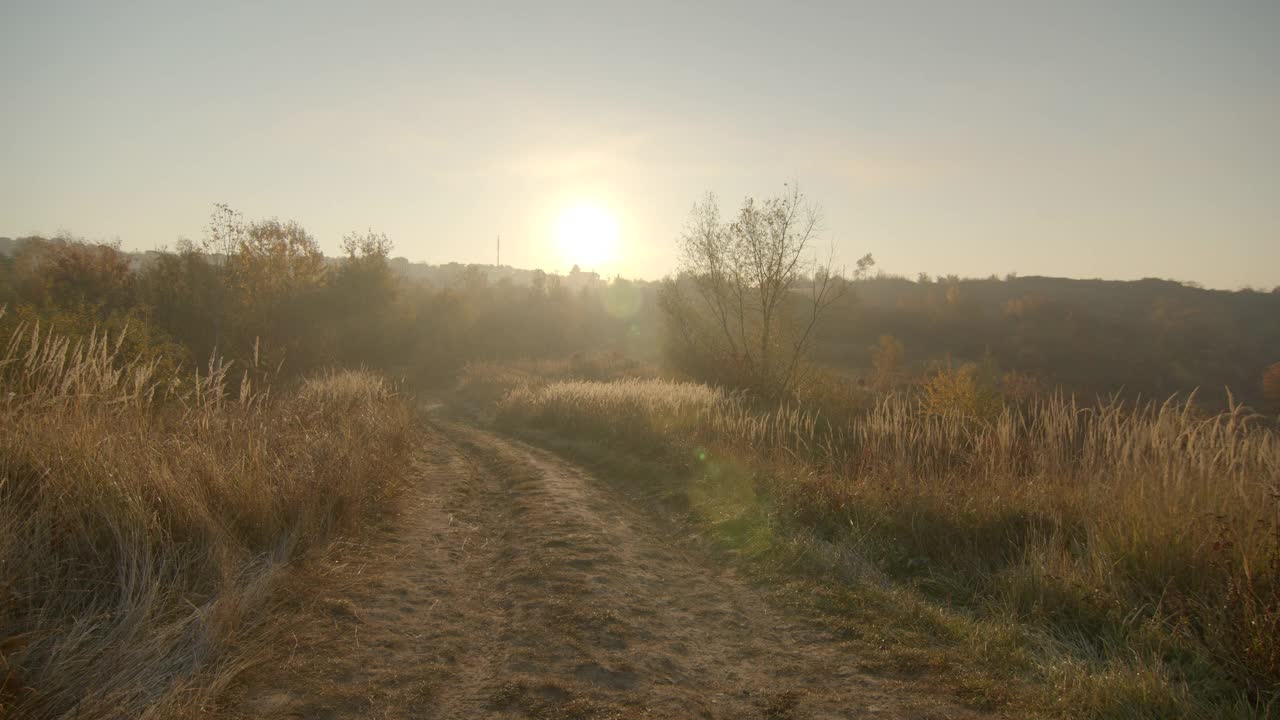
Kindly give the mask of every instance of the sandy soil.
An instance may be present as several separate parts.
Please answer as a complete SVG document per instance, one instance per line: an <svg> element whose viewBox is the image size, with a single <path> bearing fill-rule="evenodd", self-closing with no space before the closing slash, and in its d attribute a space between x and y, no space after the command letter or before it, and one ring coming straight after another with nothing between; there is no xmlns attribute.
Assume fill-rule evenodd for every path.
<svg viewBox="0 0 1280 720"><path fill-rule="evenodd" d="M441 421L428 431L405 510L365 546L353 549L305 595L317 597L280 628L272 655L231 690L222 715L273 718L962 718L974 715L919 687L865 674L852 653L811 619L776 606L689 540L689 532L626 499L618 490L546 452L477 429Z"/></svg>

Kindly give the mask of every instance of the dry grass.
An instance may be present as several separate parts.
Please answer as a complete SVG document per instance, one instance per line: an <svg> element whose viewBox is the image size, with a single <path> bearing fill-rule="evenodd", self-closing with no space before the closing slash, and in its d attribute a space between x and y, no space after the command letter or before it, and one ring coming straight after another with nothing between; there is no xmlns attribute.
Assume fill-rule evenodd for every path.
<svg viewBox="0 0 1280 720"><path fill-rule="evenodd" d="M408 449L409 416L381 378L361 372L334 373L306 381L296 393L273 397L256 390L246 376L232 392L226 375L163 377L154 365L119 356L120 341L96 336L77 341L42 333L38 327L21 327L0 344L0 716L42 718L170 717L192 711L237 670L235 654L226 652L269 613L271 592L290 564L324 549L335 535L357 528L363 516L392 501Z"/></svg>
<svg viewBox="0 0 1280 720"><path fill-rule="evenodd" d="M500 421L596 439L653 457L665 457L705 479L729 475L725 467L748 468L750 489L734 491L762 506L754 512L774 525L803 531L813 547L846 548L834 555L857 554L888 580L904 583L929 603L1030 630L1026 637L1043 636L1031 661L1057 708L1079 716L1118 717L1265 713L1280 691L1280 437L1273 426L1239 406L1219 415L1202 416L1190 401L1132 406L1113 401L1084 406L1062 396L998 408L984 417L944 411L904 394L882 396L852 421L834 424L796 407L762 412L741 399L700 385L647 381L557 382L515 386L499 404Z"/></svg>
<svg viewBox="0 0 1280 720"><path fill-rule="evenodd" d="M510 362L476 361L468 363L460 373L456 392L460 398L476 407L492 407L509 391L518 388L544 385L549 382L574 380L585 381L608 381L639 378L657 378L658 370L615 353L577 353L567 359L532 359Z"/></svg>

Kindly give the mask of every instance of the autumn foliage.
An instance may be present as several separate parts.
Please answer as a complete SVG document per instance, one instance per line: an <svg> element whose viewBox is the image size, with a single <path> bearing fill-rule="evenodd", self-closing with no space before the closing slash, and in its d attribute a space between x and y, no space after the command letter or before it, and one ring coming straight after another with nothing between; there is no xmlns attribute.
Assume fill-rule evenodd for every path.
<svg viewBox="0 0 1280 720"><path fill-rule="evenodd" d="M1264 397L1272 410L1280 412L1280 361L1270 366L1263 375L1263 389Z"/></svg>

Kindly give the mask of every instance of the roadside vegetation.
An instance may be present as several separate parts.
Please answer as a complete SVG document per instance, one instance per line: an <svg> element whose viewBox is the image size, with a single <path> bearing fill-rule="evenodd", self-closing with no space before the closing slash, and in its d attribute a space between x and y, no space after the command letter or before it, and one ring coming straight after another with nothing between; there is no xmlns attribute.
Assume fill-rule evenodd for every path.
<svg viewBox="0 0 1280 720"><path fill-rule="evenodd" d="M174 373L157 361L125 352L129 335L93 334L75 339L21 323L0 336L0 637L0 716L38 718L173 717L194 710L251 658L239 644L270 615L274 589L305 560L320 556L336 537L357 531L367 517L387 511L404 476L410 429L409 413L384 380L361 370L317 374L278 394L261 385L252 368L240 372Z"/></svg>
<svg viewBox="0 0 1280 720"><path fill-rule="evenodd" d="M969 413L967 402L941 407L928 395L883 394L847 424L833 424L799 406L763 410L740 396L700 384L654 380L557 381L512 389L498 405L497 419L511 429L535 429L644 457L677 479L690 515L732 546L763 559L799 553L787 561L839 581L906 590L913 602L942 615L935 631L967 646L976 665L1040 686L1020 701L1075 717L1251 716L1273 706L1280 683L1280 537L1277 524L1280 436L1242 408L1206 417L1187 402L1135 407L1105 401L1086 406L1056 395L1020 405L1005 402L985 417Z"/></svg>

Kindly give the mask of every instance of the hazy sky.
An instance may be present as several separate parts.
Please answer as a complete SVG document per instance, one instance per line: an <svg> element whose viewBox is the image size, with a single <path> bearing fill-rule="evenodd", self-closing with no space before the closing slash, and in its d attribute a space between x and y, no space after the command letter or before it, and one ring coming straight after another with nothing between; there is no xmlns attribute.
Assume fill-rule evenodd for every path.
<svg viewBox="0 0 1280 720"><path fill-rule="evenodd" d="M201 236L212 202L226 202L251 216L298 219L334 254L343 233L366 228L387 232L401 255L420 261L492 262L494 235L502 234L505 264L563 270L569 264L553 238L557 215L566 204L587 201L606 205L620 219L619 257L601 271L656 278L674 268L674 243L694 201L711 189L729 206L795 179L825 210L827 236L847 263L870 251L888 271L981 275L1010 272L1108 278L1171 277L1223 287L1280 285L1280 2L1108 2L552 3L0 2L0 235L69 232L145 249Z"/></svg>

